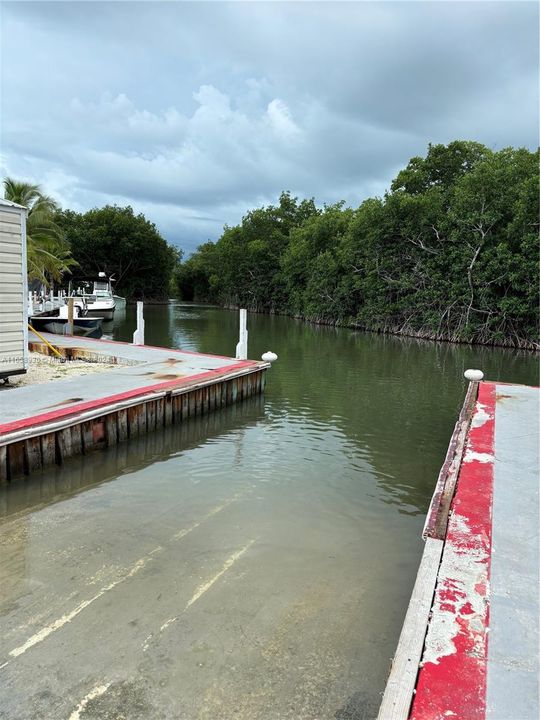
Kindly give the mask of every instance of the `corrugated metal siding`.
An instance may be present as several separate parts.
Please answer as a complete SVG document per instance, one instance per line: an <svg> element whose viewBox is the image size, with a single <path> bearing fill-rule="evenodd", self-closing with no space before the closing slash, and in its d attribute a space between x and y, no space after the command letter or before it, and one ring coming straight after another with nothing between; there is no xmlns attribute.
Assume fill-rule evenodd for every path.
<svg viewBox="0 0 540 720"><path fill-rule="evenodd" d="M13 371L24 369L26 365L25 319L26 270L23 266L24 260L23 235L23 218L21 210L14 208L9 210L0 210L0 374Z"/></svg>

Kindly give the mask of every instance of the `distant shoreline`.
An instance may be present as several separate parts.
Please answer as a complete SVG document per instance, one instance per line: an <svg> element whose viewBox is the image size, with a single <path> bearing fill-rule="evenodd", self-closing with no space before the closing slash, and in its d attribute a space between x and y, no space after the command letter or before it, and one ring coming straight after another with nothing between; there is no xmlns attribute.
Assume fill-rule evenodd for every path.
<svg viewBox="0 0 540 720"><path fill-rule="evenodd" d="M508 341L494 342L468 341L430 334L426 331L416 331L410 328L371 328L347 321L332 320L321 318L311 318L284 312L253 309L248 308L249 313L268 315L276 315L291 318L316 325L346 328L362 332L368 332L374 334L411 338L432 343L447 343L455 345L460 345L503 348L511 350L531 352L536 354L540 353L540 344L524 340L524 344L512 344ZM228 310L238 310L241 306L231 305L215 305Z"/></svg>

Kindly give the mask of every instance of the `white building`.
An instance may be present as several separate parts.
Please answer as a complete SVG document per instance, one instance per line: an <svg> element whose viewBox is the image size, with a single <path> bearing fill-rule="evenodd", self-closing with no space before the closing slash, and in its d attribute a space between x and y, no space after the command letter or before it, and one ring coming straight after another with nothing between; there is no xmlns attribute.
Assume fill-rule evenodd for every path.
<svg viewBox="0 0 540 720"><path fill-rule="evenodd" d="M10 201L0 199L0 379L4 380L11 375L26 373L28 365L28 357L27 304L28 300L27 283L26 226L27 209Z"/></svg>

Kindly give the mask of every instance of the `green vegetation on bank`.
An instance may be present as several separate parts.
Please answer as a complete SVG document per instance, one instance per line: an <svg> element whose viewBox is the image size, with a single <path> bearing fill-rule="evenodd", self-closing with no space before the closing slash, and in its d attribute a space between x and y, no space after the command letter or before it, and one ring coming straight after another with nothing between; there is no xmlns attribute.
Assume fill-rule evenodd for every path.
<svg viewBox="0 0 540 720"><path fill-rule="evenodd" d="M83 213L61 209L56 201L43 193L40 186L7 177L3 180L5 198L27 208L27 261L28 279L46 287L67 282L70 275L94 275L101 271L115 278L114 291L129 299L164 300L169 298L174 272L182 257L181 251L166 242L153 224L141 214L135 215L131 207L106 206Z"/></svg>
<svg viewBox="0 0 540 720"><path fill-rule="evenodd" d="M181 252L166 242L155 226L141 214L136 215L131 207L108 206L82 213L66 210L57 213L56 221L64 232L79 267L77 273L92 275L102 271L115 278L115 292L129 299L163 300L168 298L174 269L181 259Z"/></svg>
<svg viewBox="0 0 540 720"><path fill-rule="evenodd" d="M341 324L377 331L407 334L426 338L532 347L536 346L539 275L538 256L539 203L538 152L509 148L495 152L476 142L456 141L447 145L430 145L426 158L414 157L397 176L384 197L365 200L358 209L345 208L343 203L318 208L312 200L300 201L283 192L277 205L250 211L238 226L226 227L218 242L204 244L175 271L177 292L184 299L216 302L228 306L244 306L256 311L285 313L318 322Z"/></svg>

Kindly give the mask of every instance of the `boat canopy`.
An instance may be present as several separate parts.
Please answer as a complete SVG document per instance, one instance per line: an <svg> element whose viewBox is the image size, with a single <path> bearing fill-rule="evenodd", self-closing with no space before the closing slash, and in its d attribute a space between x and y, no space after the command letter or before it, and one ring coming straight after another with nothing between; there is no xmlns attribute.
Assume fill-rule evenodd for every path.
<svg viewBox="0 0 540 720"><path fill-rule="evenodd" d="M101 272L95 275L86 275L72 278L69 282L69 295L92 295L96 297L108 297L112 295L112 286L113 278L108 278L105 273Z"/></svg>

